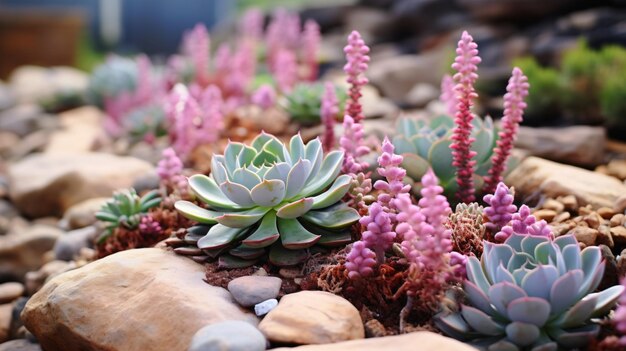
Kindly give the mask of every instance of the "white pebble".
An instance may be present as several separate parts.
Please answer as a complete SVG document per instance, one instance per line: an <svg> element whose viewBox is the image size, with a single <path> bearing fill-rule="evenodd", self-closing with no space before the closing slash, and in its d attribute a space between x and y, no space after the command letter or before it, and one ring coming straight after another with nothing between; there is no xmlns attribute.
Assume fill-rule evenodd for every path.
<svg viewBox="0 0 626 351"><path fill-rule="evenodd" d="M255 305L254 310L256 315L260 317L268 313L278 305L278 301L275 299L271 299L264 301Z"/></svg>

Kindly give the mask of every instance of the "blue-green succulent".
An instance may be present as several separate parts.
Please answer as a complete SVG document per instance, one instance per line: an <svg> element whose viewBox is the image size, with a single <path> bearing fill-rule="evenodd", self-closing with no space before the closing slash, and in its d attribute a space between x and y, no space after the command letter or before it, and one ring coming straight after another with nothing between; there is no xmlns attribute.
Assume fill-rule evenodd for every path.
<svg viewBox="0 0 626 351"><path fill-rule="evenodd" d="M462 305L459 312L441 314L436 320L437 326L448 335L466 341L483 350L524 350L541 351L584 348L598 333L600 328L592 319L605 316L613 307L625 288L616 286L594 293L601 281L605 267L599 247L588 247L581 251L577 241L573 235L565 235L552 240L546 237L512 234L502 245L485 242L483 254L480 261L474 257L469 257L467 264L467 280L463 282L468 304Z"/></svg>
<svg viewBox="0 0 626 351"><path fill-rule="evenodd" d="M210 256L220 256L221 264L240 266L252 264L270 248L269 258L272 263L279 265L290 265L299 263L307 257L306 249L316 244L331 246L351 242L350 226L359 219L358 213L343 203L342 199L351 186L351 176L339 174L343 159L343 151L333 151L324 156L320 141L316 139L304 144L299 134L292 137L288 147L272 135L262 133L254 139L250 145L234 142L229 143L223 155L213 155L210 176L196 175L189 178L190 188L205 207L186 201L179 201L174 205L182 215L201 224L188 229L190 239L196 238L198 248Z"/></svg>

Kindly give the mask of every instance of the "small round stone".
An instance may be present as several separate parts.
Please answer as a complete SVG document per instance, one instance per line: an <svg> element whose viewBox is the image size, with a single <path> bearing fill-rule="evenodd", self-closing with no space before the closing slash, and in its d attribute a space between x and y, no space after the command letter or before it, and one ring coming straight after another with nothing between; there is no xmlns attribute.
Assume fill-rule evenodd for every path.
<svg viewBox="0 0 626 351"><path fill-rule="evenodd" d="M255 327L248 323L241 321L226 321L220 323L212 324L204 327L197 332L194 336L188 351L265 351L267 342L263 334Z"/></svg>
<svg viewBox="0 0 626 351"><path fill-rule="evenodd" d="M278 305L278 301L275 299L270 299L255 305L254 310L256 315L260 317L268 313Z"/></svg>
<svg viewBox="0 0 626 351"><path fill-rule="evenodd" d="M276 298L279 294L282 283L281 279L277 277L263 276L244 276L232 280L228 285L228 289L239 304L244 307L250 307L267 300Z"/></svg>
<svg viewBox="0 0 626 351"><path fill-rule="evenodd" d="M5 303L11 302L15 300L24 294L24 290L25 290L24 286L20 283L16 282L10 282L6 283L0 284L0 304Z"/></svg>

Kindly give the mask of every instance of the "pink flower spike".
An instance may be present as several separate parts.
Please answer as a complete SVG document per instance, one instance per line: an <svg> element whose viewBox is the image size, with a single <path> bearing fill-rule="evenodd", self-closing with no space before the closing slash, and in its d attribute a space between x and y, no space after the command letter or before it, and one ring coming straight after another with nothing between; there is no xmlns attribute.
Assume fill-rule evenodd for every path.
<svg viewBox="0 0 626 351"><path fill-rule="evenodd" d="M255 91L251 98L252 103L256 105L265 110L275 106L276 102L276 93L274 89L271 85L267 84L263 84Z"/></svg>
<svg viewBox="0 0 626 351"><path fill-rule="evenodd" d="M467 32L463 32L461 39L456 50L457 56L451 67L458 71L454 76L454 80L458 83L455 87L456 96L458 100L457 109L455 120L456 127L453 132L452 138L453 142L451 146L453 157L453 164L457 169L456 174L458 186L457 198L462 202L469 203L475 200L473 176L476 161L471 159L476 155L476 152L471 150L471 146L474 140L471 136L473 115L471 109L474 99L478 97L473 86L478 76L476 73L477 65L482 61L478 55L477 45L472 38Z"/></svg>
<svg viewBox="0 0 626 351"><path fill-rule="evenodd" d="M496 241L503 242L510 236L514 233L522 235L529 235L529 227L533 225L537 222L536 218L532 215L529 207L525 205L522 205L517 213L513 214L512 218L510 223L502 228L494 237ZM533 233L545 233L544 229L540 226L535 229L533 229Z"/></svg>
<svg viewBox="0 0 626 351"><path fill-rule="evenodd" d="M493 233L497 233L512 220L513 214L517 211L517 207L513 203L514 197L509 188L504 183L500 182L498 184L494 194L485 195L483 199L488 205L483 212L489 220L485 225Z"/></svg>
<svg viewBox="0 0 626 351"><path fill-rule="evenodd" d="M183 167L183 163L177 155L174 149L170 147L166 149L162 152L162 159L158 162L157 169L157 173L162 183L171 184L174 177L181 174Z"/></svg>
<svg viewBox="0 0 626 351"><path fill-rule="evenodd" d="M322 136L322 144L325 152L330 152L334 146L335 142L334 128L339 111L339 103L335 91L335 87L331 82L327 82L322 97L320 112L320 116L322 123L324 126L324 132Z"/></svg>
<svg viewBox="0 0 626 351"><path fill-rule="evenodd" d="M295 54L291 50L283 49L276 54L275 63L272 72L277 83L279 89L282 93L286 93L290 92L297 81L297 63Z"/></svg>
<svg viewBox="0 0 626 351"><path fill-rule="evenodd" d="M159 223L160 222L155 221L151 215L146 215L141 218L141 221L139 225L139 229L142 234L147 235L154 235L161 234L162 230L163 230Z"/></svg>
<svg viewBox="0 0 626 351"><path fill-rule="evenodd" d="M547 237L553 240L554 236L554 235L551 228L547 223L545 220L541 220L532 224L527 228L528 234L528 235L539 236Z"/></svg>
<svg viewBox="0 0 626 351"><path fill-rule="evenodd" d="M210 54L210 39L208 31L204 24L199 23L190 31L185 33L183 40L183 50L184 54L192 59L194 65L196 82L202 85L207 84L209 76Z"/></svg>
<svg viewBox="0 0 626 351"><path fill-rule="evenodd" d="M366 247L365 243L362 241L357 241L352 244L352 248L346 258L345 266L348 272L348 277L351 279L355 279L370 276L373 272L373 268L376 264L376 255L373 251Z"/></svg>
<svg viewBox="0 0 626 351"><path fill-rule="evenodd" d="M344 162L342 168L342 172L345 174L356 174L365 170L368 166L367 162L359 161L361 157L369 153L369 148L363 145L363 138L364 134L362 125L354 120L349 115L345 115L343 123L344 134L340 139L340 146L344 154Z"/></svg>
<svg viewBox="0 0 626 351"><path fill-rule="evenodd" d="M166 110L168 114L168 118L173 126L170 130L170 137L173 141L173 147L182 158L187 158L191 152L198 144L198 138L197 127L195 123L196 119L201 115L201 111L197 102L190 94L187 88L181 84L177 84L172 90L168 99L168 104Z"/></svg>
<svg viewBox="0 0 626 351"><path fill-rule="evenodd" d="M440 100L446 107L447 114L451 116L456 116L457 110L457 104L458 102L456 98L455 87L453 77L447 74L443 76L441 84L441 91Z"/></svg>
<svg viewBox="0 0 626 351"><path fill-rule="evenodd" d="M394 153L394 145L385 137L382 146L382 153L378 160L380 167L377 171L386 180L379 180L374 183L374 188L381 191L378 197L378 201L382 206L386 207L391 214L397 213L393 200L401 194L409 193L411 186L402 182L406 174L406 170L399 166L403 163L403 157ZM392 220L395 218L392 215Z"/></svg>
<svg viewBox="0 0 626 351"><path fill-rule="evenodd" d="M368 55L370 50L363 40L358 31L353 31L348 37L348 43L344 50L347 62L344 67L344 71L348 76L347 81L350 85L349 94L349 99L346 104L346 114L352 116L356 122L360 122L365 118L362 112L362 106L360 102L361 95L361 88L368 83L368 79L364 75L370 59Z"/></svg>
<svg viewBox="0 0 626 351"><path fill-rule="evenodd" d="M214 85L209 85L201 94L199 103L201 110L201 129L198 134L198 142L201 144L212 144L218 141L221 133L224 128L224 119L222 110L223 106L222 94L219 88Z"/></svg>
<svg viewBox="0 0 626 351"><path fill-rule="evenodd" d="M626 346L626 291L625 289L619 298L618 305L613 316L612 320L618 333L623 336L620 339L620 345ZM626 278L622 278L621 285L626 289Z"/></svg>
<svg viewBox="0 0 626 351"><path fill-rule="evenodd" d="M308 69L307 80L312 81L316 81L318 74L318 54L321 41L321 37L319 25L313 20L307 20L304 25L304 28L302 36L302 57Z"/></svg>
<svg viewBox="0 0 626 351"><path fill-rule="evenodd" d="M362 234L362 241L365 242L366 246L375 252L378 264L381 264L385 262L385 251L390 249L397 234L392 229L391 221L389 215L379 203L375 202L369 206L369 214L359 220L360 224L367 229Z"/></svg>
<svg viewBox="0 0 626 351"><path fill-rule="evenodd" d="M502 180L503 174L506 170L506 164L512 150L516 138L519 125L523 119L523 112L526 107L525 98L528 94L529 86L528 79L517 66L513 71L507 87L507 92L504 97L504 115L502 119L502 126L492 158L492 166L486 179L483 192L488 193L492 192L498 182Z"/></svg>
<svg viewBox="0 0 626 351"><path fill-rule="evenodd" d="M263 12L257 8L251 8L246 10L241 19L239 25L239 33L242 37L256 41L260 40L263 34L264 16Z"/></svg>

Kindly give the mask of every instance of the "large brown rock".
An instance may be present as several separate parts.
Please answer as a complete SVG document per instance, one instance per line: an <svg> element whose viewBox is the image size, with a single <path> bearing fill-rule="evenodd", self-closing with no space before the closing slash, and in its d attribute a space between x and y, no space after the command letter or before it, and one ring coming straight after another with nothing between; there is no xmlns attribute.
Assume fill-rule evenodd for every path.
<svg viewBox="0 0 626 351"><path fill-rule="evenodd" d="M64 112L58 115L60 128L52 133L44 152L47 153L82 153L91 151L96 149L99 140L103 138L103 134L102 121L104 117L103 113L98 109L92 106L86 106Z"/></svg>
<svg viewBox="0 0 626 351"><path fill-rule="evenodd" d="M9 195L18 209L23 213L32 217L41 217L51 215L60 216L72 205L91 198L111 196L112 192L117 189L130 187L135 179L141 176L153 171L153 166L142 160L130 157L123 157L102 153L84 153L80 154L35 154L9 166L8 177L10 186Z"/></svg>
<svg viewBox="0 0 626 351"><path fill-rule="evenodd" d="M110 351L164 351L187 350L195 332L207 325L228 320L241 320L256 325L257 319L254 315L238 307L227 290L209 285L203 281L205 274L204 267L188 259L157 248L147 248L120 252L75 270L64 273L52 279L29 300L21 315L24 324L36 337L46 351L82 351L87 350Z"/></svg>
<svg viewBox="0 0 626 351"><path fill-rule="evenodd" d="M574 195L578 201L579 206L591 205L595 208L606 207L612 208L621 195L626 194L626 186L617 179L606 175L576 167L557 163L536 157L528 157L506 177L506 182L509 186L513 186L518 194L528 196L538 192L548 197L554 198L566 195Z"/></svg>
<svg viewBox="0 0 626 351"><path fill-rule="evenodd" d="M0 236L0 281L11 280L16 280L23 281L27 272L39 269L45 262L44 254L53 248L57 239L64 233L57 228L44 225L35 225L23 230L17 230L4 236Z"/></svg>
<svg viewBox="0 0 626 351"><path fill-rule="evenodd" d="M536 128L521 126L519 130L515 146L522 149L528 150L531 155L540 157L560 162L585 166L595 166L602 163L605 155L606 135L604 127L578 126L560 128Z"/></svg>
<svg viewBox="0 0 626 351"><path fill-rule="evenodd" d="M442 351L475 351L476 349L464 343L430 332L417 332L395 336L365 339L342 342L333 344L315 345L309 345L292 348L281 348L273 349L273 351L287 351L291 350L296 351L378 351L382 350L405 351L429 351L433 350Z"/></svg>
<svg viewBox="0 0 626 351"><path fill-rule="evenodd" d="M341 297L327 292L317 291L302 291L284 296L279 303L263 320L259 325L259 329L263 332L270 341L281 343L298 344L324 344L364 338L364 327L358 311L351 303Z"/></svg>

